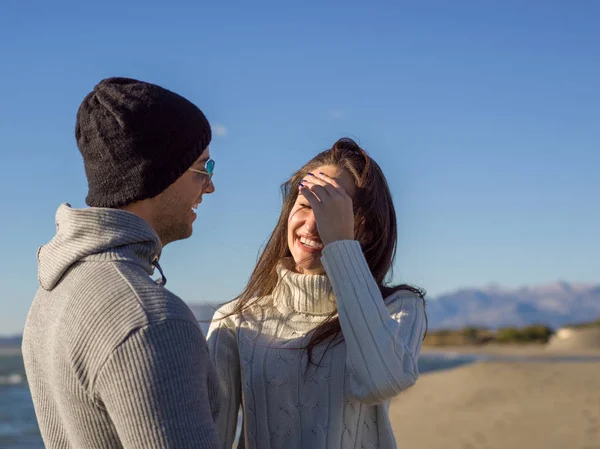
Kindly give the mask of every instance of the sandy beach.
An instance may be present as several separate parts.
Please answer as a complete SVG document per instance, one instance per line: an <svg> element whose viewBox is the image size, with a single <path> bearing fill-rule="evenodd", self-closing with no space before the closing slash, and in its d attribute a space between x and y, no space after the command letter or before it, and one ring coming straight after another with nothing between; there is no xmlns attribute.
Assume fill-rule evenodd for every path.
<svg viewBox="0 0 600 449"><path fill-rule="evenodd" d="M519 348L517 352L542 357L528 362L485 361L463 366L455 369L422 375L416 385L393 401L390 413L399 448L424 449L600 449L600 362L552 362L543 360L544 350L538 346L537 351L533 348ZM515 355L515 351L509 351L505 348L479 348L480 352ZM463 348L459 352L473 352Z"/></svg>

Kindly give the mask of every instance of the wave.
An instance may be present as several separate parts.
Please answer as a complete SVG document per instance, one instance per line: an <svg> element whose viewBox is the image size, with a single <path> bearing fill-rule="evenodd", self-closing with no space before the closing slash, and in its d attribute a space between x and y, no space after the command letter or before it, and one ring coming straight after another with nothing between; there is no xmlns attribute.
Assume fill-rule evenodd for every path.
<svg viewBox="0 0 600 449"><path fill-rule="evenodd" d="M489 356L480 354L472 354L459 352L443 351L429 351L424 353L420 354L420 358L426 360L438 360L442 359L449 360L455 360L457 359L474 361L485 360L489 358Z"/></svg>
<svg viewBox="0 0 600 449"><path fill-rule="evenodd" d="M427 372L437 371L454 368L463 365L486 359L484 358L486 357L454 353L446 353L448 354L440 353L428 353L424 354L421 354L418 361L419 371L422 375Z"/></svg>
<svg viewBox="0 0 600 449"><path fill-rule="evenodd" d="M4 375L0 376L0 385L19 385L23 383L24 383L24 376L20 374L10 374L8 375Z"/></svg>

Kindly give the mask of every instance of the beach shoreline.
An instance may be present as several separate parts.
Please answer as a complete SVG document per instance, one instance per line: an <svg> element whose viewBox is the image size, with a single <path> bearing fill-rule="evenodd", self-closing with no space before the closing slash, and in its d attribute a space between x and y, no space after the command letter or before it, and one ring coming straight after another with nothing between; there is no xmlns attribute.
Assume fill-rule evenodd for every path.
<svg viewBox="0 0 600 449"><path fill-rule="evenodd" d="M483 344L479 345L434 346L422 346L421 354L453 354L474 355L497 356L510 356L540 358L573 357L600 357L600 348L579 348L566 350L557 349L547 344Z"/></svg>

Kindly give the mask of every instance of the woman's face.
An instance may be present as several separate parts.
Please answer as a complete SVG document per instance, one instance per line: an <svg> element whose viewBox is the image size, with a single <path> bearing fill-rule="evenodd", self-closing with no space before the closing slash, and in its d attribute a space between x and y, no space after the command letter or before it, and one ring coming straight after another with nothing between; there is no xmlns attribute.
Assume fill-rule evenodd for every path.
<svg viewBox="0 0 600 449"><path fill-rule="evenodd" d="M288 220L288 229L287 233L289 249L292 255L296 267L296 271L303 274L323 274L324 270L321 260L321 253L323 245L320 239L315 218L312 210L308 202L300 193L290 213ZM354 180L351 174L346 170L330 165L315 168L314 173L321 172L333 178L345 189L349 196L353 196L355 188Z"/></svg>

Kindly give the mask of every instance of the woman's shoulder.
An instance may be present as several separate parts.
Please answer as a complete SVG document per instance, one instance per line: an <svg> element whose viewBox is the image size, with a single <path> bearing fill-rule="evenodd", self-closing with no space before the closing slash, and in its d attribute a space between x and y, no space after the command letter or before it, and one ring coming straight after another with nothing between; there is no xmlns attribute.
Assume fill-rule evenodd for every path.
<svg viewBox="0 0 600 449"><path fill-rule="evenodd" d="M425 309L425 293L419 289L409 286L397 286L399 287L391 288L385 299L385 303L388 309L392 313L397 313L407 308L414 309Z"/></svg>
<svg viewBox="0 0 600 449"><path fill-rule="evenodd" d="M271 301L271 297L260 298L257 297L246 300L236 298L219 306L213 316L213 321L226 319L238 324L245 319L248 319L254 316L259 316L265 307L272 307Z"/></svg>
<svg viewBox="0 0 600 449"><path fill-rule="evenodd" d="M217 306L210 323L207 335L207 339L210 339L215 332L228 329L233 332L239 325L239 320L236 311L236 300L234 300Z"/></svg>
<svg viewBox="0 0 600 449"><path fill-rule="evenodd" d="M239 303L239 299L234 299L218 306L212 318L212 323L218 322L222 322L226 323L230 327L235 327L239 321L239 316L240 314L238 310Z"/></svg>
<svg viewBox="0 0 600 449"><path fill-rule="evenodd" d="M213 318L221 318L230 315L235 314L236 308L239 303L238 298L233 300L229 301L218 306L214 314Z"/></svg>

